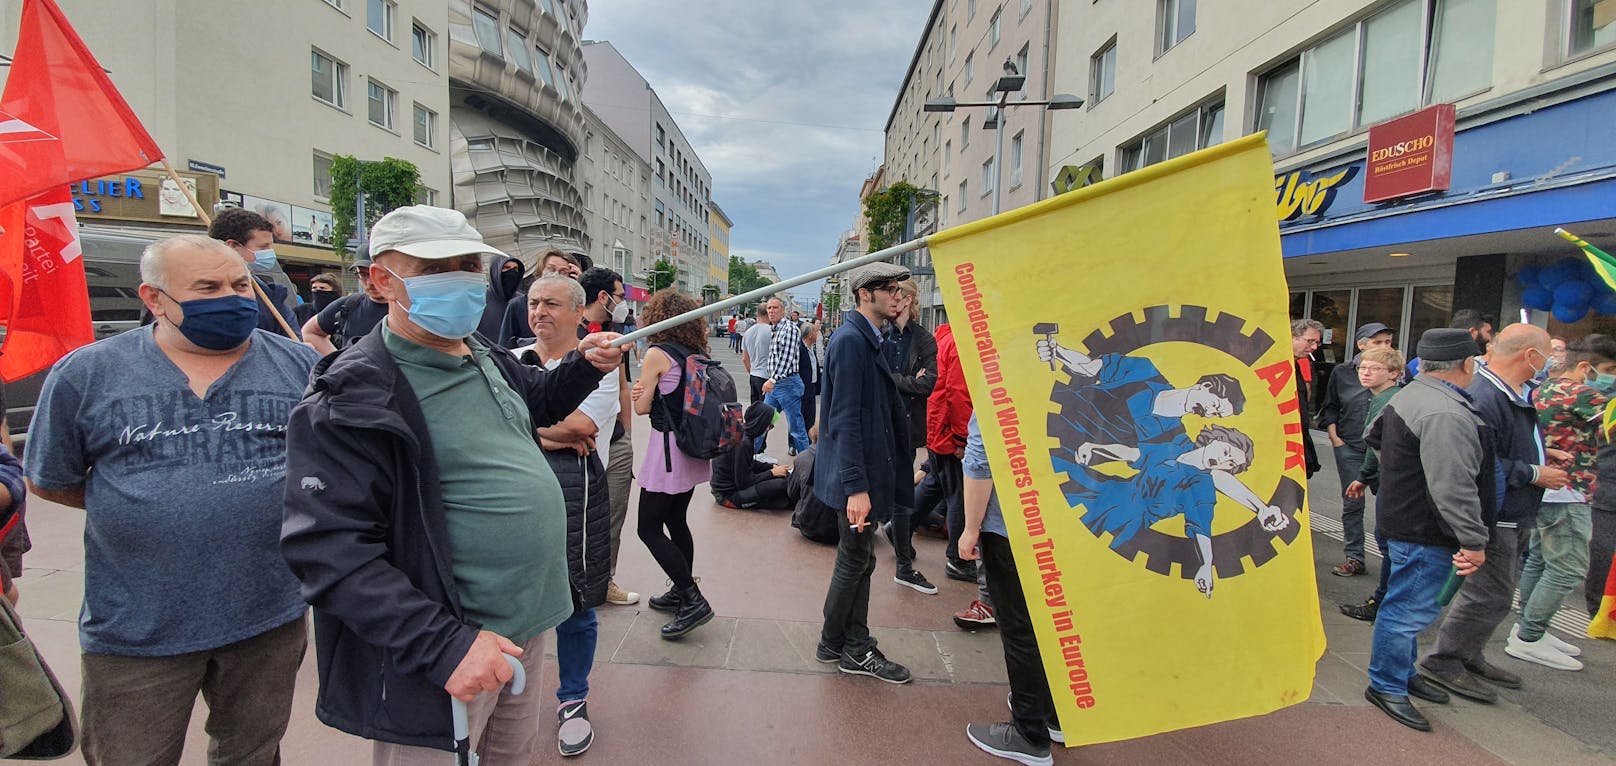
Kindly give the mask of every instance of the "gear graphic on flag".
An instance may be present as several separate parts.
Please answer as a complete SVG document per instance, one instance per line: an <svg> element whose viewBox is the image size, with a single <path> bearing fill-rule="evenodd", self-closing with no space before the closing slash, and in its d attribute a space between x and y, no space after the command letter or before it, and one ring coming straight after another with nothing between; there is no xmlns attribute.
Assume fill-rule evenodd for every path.
<svg viewBox="0 0 1616 766"><path fill-rule="evenodd" d="M1129 356L1151 345L1172 341L1193 343L1221 352L1248 369L1273 347L1275 340L1258 327L1247 333L1247 319L1224 311L1209 320L1209 308L1196 305L1158 305L1112 318L1106 327L1093 330L1081 342L1082 351L1092 359L1108 355ZM1239 576L1252 567L1260 567L1279 556L1279 544L1290 545L1302 531L1297 519L1306 489L1290 477L1282 477L1264 502L1279 509L1291 522L1277 532L1266 529L1255 515L1234 529L1211 535L1213 570L1219 579ZM1202 562L1195 540L1184 534L1168 534L1145 525L1119 542L1113 537L1111 550L1129 561L1136 561L1143 552L1145 568L1158 575L1171 576L1176 564L1181 578L1190 580ZM1073 425L1080 420L1078 410L1092 409L1093 404L1079 399L1080 387L1058 378L1051 391L1051 402L1061 409L1048 415L1048 435L1061 442L1049 452L1058 462L1071 460L1074 446L1090 439ZM1068 479L1061 488L1070 497L1084 489L1076 479ZM1108 533L1089 527L1099 538Z"/></svg>

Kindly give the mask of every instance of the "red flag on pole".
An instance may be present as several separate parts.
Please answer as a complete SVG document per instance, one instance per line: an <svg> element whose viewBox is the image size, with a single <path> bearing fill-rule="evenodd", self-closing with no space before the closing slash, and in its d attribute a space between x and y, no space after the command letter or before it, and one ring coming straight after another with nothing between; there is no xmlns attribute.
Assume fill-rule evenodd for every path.
<svg viewBox="0 0 1616 766"><path fill-rule="evenodd" d="M0 204L14 202L75 181L143 167L162 158L163 154L52 0L26 0L22 11L18 42L0 105Z"/></svg>
<svg viewBox="0 0 1616 766"><path fill-rule="evenodd" d="M16 48L0 106L0 298L0 322L7 329L0 353L0 380L13 381L45 369L70 350L93 341L86 282L68 184L83 179L140 168L163 158L161 152L53 0L25 0Z"/></svg>

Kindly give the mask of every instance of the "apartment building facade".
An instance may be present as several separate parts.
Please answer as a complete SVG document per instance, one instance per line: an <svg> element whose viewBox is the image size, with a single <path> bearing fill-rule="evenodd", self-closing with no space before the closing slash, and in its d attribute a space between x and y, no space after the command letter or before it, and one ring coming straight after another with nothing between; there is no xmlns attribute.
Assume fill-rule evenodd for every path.
<svg viewBox="0 0 1616 766"><path fill-rule="evenodd" d="M1399 329L1398 345L1408 347L1423 329L1445 325L1452 311L1469 307L1494 314L1505 324L1522 316L1568 335L1610 330L1614 322L1593 312L1568 325L1540 312L1524 311L1522 273L1576 253L1551 233L1561 225L1608 249L1616 245L1616 143L1609 140L1616 111L1616 3L1609 0L1278 0L1197 4L1194 0L1100 1L1062 5L1055 27L1054 89L1083 95L1088 102L1076 120L1052 120L1046 174L1050 178L1108 178L1255 131L1266 131L1274 159L1276 208L1294 316L1320 319L1329 329L1322 362L1342 361L1349 353L1350 328L1375 320ZM1406 169L1393 155L1409 147L1371 141L1430 119L1433 129L1411 140L1435 147L1434 162L1451 168L1389 197L1381 190L1389 174ZM1197 254L1196 259L1215 268L1216 254Z"/></svg>
<svg viewBox="0 0 1616 766"><path fill-rule="evenodd" d="M596 265L608 267L623 275L632 302L643 302L649 296L640 282L637 286L635 276L649 271L651 266L649 220L652 181L649 166L636 151L591 110L585 107L586 130L579 170L585 208L593 245L588 254Z"/></svg>

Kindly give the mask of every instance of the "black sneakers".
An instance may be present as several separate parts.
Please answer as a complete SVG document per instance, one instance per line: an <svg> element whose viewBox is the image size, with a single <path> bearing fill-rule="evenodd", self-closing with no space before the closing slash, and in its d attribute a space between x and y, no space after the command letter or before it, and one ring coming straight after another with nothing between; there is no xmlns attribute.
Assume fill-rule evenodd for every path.
<svg viewBox="0 0 1616 766"><path fill-rule="evenodd" d="M1038 747L1029 742L1012 723L995 723L993 724L969 724L966 728L966 733L971 742L986 753L1031 766L1051 766L1053 762L1050 746Z"/></svg>
<svg viewBox="0 0 1616 766"><path fill-rule="evenodd" d="M910 671L903 666L887 659L878 650L870 649L857 659L844 651L839 660L839 669L842 673L871 676L888 683L901 684L909 682L912 678Z"/></svg>
<svg viewBox="0 0 1616 766"><path fill-rule="evenodd" d="M1370 598L1365 601L1357 604L1345 604L1339 605L1339 609L1342 614L1351 618L1369 622L1373 622L1378 614L1379 602L1374 598Z"/></svg>
<svg viewBox="0 0 1616 766"><path fill-rule="evenodd" d="M587 750L592 743L593 737L592 729L587 712L587 704L585 700L563 702L557 709L558 725L558 750L562 756L575 756Z"/></svg>
<svg viewBox="0 0 1616 766"><path fill-rule="evenodd" d="M931 595L938 593L938 588L916 570L912 569L906 571L899 571L894 578L894 582L913 589L921 593Z"/></svg>
<svg viewBox="0 0 1616 766"><path fill-rule="evenodd" d="M839 662L843 653L840 649L832 649L821 642L816 647L815 657L816 661L827 664Z"/></svg>
<svg viewBox="0 0 1616 766"><path fill-rule="evenodd" d="M975 583L977 579L977 566L975 562L961 560L957 561L950 561L945 564L945 575L950 579L964 582Z"/></svg>

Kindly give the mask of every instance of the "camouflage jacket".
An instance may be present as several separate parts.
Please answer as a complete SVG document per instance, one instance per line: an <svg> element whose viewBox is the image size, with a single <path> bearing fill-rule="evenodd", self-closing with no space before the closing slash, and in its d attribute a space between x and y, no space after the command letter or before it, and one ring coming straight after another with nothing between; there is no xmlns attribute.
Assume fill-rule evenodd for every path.
<svg viewBox="0 0 1616 766"><path fill-rule="evenodd" d="M1535 397L1545 448L1564 450L1573 456L1572 466L1568 470L1571 488L1591 498L1594 486L1599 427L1608 399L1607 395L1583 382L1553 377L1537 389Z"/></svg>

